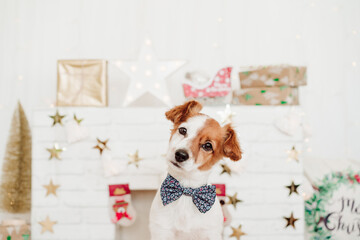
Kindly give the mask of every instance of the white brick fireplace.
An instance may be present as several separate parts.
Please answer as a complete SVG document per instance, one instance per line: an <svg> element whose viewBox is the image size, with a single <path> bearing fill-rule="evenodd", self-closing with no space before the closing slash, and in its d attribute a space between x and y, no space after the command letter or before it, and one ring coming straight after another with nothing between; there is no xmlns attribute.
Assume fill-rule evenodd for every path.
<svg viewBox="0 0 360 240"><path fill-rule="evenodd" d="M81 240L149 239L147 227L147 212L154 192L160 185L165 168L165 164L162 156L166 151L169 134L170 123L164 117L165 108L59 108L59 113L68 115L64 120L72 118L74 112L80 118L84 118L82 125L90 130L90 138L74 144L66 143L65 128L58 125L51 128L52 120L49 116L55 114L56 109L44 109L35 111L33 121L33 134L32 227L32 240ZM220 167L213 170L212 183L227 183L227 193L231 195L236 192L242 201L235 210L232 206L228 206L233 217L232 227L242 224L242 230L248 234L240 239L249 240L259 239L264 240L302 240L304 229L303 196L294 194L288 197L288 189L284 187L290 184L293 179L296 183L302 183L302 161L287 161L287 151L294 145L301 151L303 139L300 133L292 137L287 136L278 131L273 124L275 119L284 115L289 111L289 107L274 107L245 106L232 108L237 114L233 119L245 156L238 164L239 172L232 175L218 175L221 171ZM128 182L133 193L132 198L139 215L135 224L129 228L116 228L110 221L108 205L108 184ZM99 153L94 148L97 137L101 139L109 139L110 154L112 159L126 164L128 156L138 149L140 156L144 158L139 167L129 166L117 176L106 178L103 174L103 168ZM61 154L62 160L50 159L46 148L51 148L55 142L67 149ZM58 223L54 225L54 233L41 233L41 227L38 222L44 220L46 216ZM57 197L52 195L45 197L46 191L43 185L48 184L51 179L60 186L57 192ZM300 219L296 224L296 229L285 228L286 222L282 217L289 216L291 212ZM222 111L224 108L206 107L204 112L218 119L217 111ZM226 228L223 239L228 239L232 229Z"/></svg>

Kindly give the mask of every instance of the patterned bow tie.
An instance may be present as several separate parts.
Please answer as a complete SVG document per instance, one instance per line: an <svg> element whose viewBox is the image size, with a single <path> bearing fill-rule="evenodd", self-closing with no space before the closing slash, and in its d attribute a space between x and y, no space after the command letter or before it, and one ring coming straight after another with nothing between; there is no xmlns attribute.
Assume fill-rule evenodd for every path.
<svg viewBox="0 0 360 240"><path fill-rule="evenodd" d="M162 184L160 191L162 201L164 206L178 199L183 195L192 197L193 202L198 209L201 213L205 213L210 210L214 203L216 198L216 187L212 185L205 185L195 189L191 188L185 188L180 185L179 181L174 178L170 175L168 175Z"/></svg>

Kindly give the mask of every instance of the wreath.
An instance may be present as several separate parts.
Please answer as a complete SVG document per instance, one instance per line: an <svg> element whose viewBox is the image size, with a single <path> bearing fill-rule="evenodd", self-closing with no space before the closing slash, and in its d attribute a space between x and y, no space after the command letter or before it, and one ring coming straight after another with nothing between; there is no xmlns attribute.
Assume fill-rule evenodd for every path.
<svg viewBox="0 0 360 240"><path fill-rule="evenodd" d="M332 233L324 227L320 226L320 223L324 221L326 216L325 206L332 197L335 191L339 189L341 185L346 185L350 187L355 187L355 185L360 185L360 173L356 174L349 170L344 173L338 172L329 174L324 177L320 183L314 186L315 192L311 198L305 202L305 218L306 224L312 236L310 240L320 240L333 239Z"/></svg>

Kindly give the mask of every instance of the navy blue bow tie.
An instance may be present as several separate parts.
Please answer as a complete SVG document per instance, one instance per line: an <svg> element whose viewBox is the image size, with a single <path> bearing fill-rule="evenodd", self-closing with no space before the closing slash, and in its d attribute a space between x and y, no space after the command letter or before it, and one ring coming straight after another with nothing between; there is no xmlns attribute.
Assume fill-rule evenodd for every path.
<svg viewBox="0 0 360 240"><path fill-rule="evenodd" d="M193 202L198 209L201 213L205 213L210 210L214 203L216 198L216 187L212 185L205 185L195 189L191 188L185 188L180 185L179 181L170 175L168 175L162 184L160 191L162 202L164 206L178 199L183 195L192 197Z"/></svg>

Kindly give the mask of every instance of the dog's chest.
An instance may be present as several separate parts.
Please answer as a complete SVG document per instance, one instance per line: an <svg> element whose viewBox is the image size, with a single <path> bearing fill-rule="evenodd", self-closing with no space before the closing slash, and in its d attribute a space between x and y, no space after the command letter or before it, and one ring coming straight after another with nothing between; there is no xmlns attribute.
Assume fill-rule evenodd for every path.
<svg viewBox="0 0 360 240"><path fill-rule="evenodd" d="M174 224L172 224L174 228L180 231L189 232L195 230L193 229L198 229L202 230L207 229L213 227L218 227L219 223L222 224L221 219L222 221L222 212L217 199L215 203L209 211L205 213L201 213L197 208L193 202L191 197L187 196L182 196L176 201L163 208L167 208L172 213L167 216L171 216L171 219L168 219Z"/></svg>

